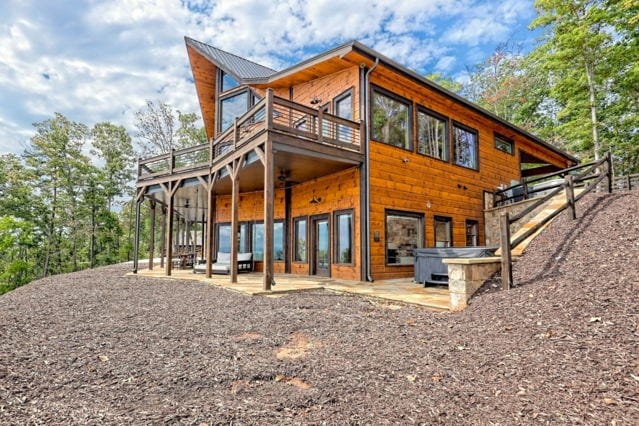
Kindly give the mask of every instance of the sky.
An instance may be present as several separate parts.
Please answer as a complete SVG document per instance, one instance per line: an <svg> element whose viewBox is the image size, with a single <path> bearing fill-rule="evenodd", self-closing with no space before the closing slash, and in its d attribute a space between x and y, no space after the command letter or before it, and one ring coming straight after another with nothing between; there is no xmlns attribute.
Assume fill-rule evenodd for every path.
<svg viewBox="0 0 639 426"><path fill-rule="evenodd" d="M521 44L525 50L533 44L537 35L526 28L536 14L530 0L161 0L0 0L0 154L24 152L34 132L33 123L44 121L58 111L70 119L90 126L103 120L123 125L135 136L135 112L144 107L146 100L163 101L184 112L200 112L184 43L187 36L279 70L336 46L355 39L421 74L439 73L462 81L468 68L484 60L503 42Z"/></svg>

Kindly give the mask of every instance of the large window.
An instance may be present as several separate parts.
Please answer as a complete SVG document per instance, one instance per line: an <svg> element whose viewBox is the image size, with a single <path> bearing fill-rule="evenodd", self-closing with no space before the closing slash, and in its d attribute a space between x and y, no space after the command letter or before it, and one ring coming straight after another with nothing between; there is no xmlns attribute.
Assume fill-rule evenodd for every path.
<svg viewBox="0 0 639 426"><path fill-rule="evenodd" d="M249 91L244 91L225 98L220 101L220 112L221 124L220 131L223 131L233 125L235 118L244 115L248 109L248 99Z"/></svg>
<svg viewBox="0 0 639 426"><path fill-rule="evenodd" d="M294 218L294 233L293 237L294 239L293 243L294 247L294 262L307 262L307 221L305 217L300 218Z"/></svg>
<svg viewBox="0 0 639 426"><path fill-rule="evenodd" d="M455 164L472 169L478 169L478 136L476 131L456 123L453 126L453 159Z"/></svg>
<svg viewBox="0 0 639 426"><path fill-rule="evenodd" d="M334 103L333 108L334 114L345 119L352 120L353 116L352 90L348 90L348 91L336 97L333 102ZM336 125L336 139L337 139L343 142L353 142L354 132L352 128L344 125Z"/></svg>
<svg viewBox="0 0 639 426"><path fill-rule="evenodd" d="M418 214L392 211L386 211L386 263L389 265L414 265L414 250L423 246L423 215Z"/></svg>
<svg viewBox="0 0 639 426"><path fill-rule="evenodd" d="M335 257L335 263L342 264L349 264L353 263L353 214L352 209L348 211L336 212L334 223L335 229L334 233L335 237Z"/></svg>
<svg viewBox="0 0 639 426"><path fill-rule="evenodd" d="M452 247L452 220L450 217L434 216L435 238L435 247Z"/></svg>
<svg viewBox="0 0 639 426"><path fill-rule="evenodd" d="M227 253L231 252L231 224L218 224L217 243L217 251ZM239 247L238 252L240 253L249 252L248 237L248 232L249 224L244 222L239 224L239 233L238 237Z"/></svg>
<svg viewBox="0 0 639 426"><path fill-rule="evenodd" d="M403 148L408 150L412 150L412 144L410 132L410 126L411 108L408 102L378 89L374 89L372 97L372 139L394 146Z"/></svg>
<svg viewBox="0 0 639 426"><path fill-rule="evenodd" d="M466 228L466 246L478 246L478 221L474 220L466 220L465 224Z"/></svg>
<svg viewBox="0 0 639 426"><path fill-rule="evenodd" d="M221 88L220 92L225 92L239 86L239 83L230 75L222 71L221 72Z"/></svg>
<svg viewBox="0 0 639 426"><path fill-rule="evenodd" d="M444 118L421 109L417 113L417 124L418 128L417 149L418 153L427 155L441 160L448 161L448 141L447 120Z"/></svg>
<svg viewBox="0 0 639 426"><path fill-rule="evenodd" d="M252 230L252 245L253 259L257 261L262 261L264 254L263 250L264 248L264 223L254 223ZM284 226L283 222L274 222L274 248L273 255L275 261L284 261Z"/></svg>

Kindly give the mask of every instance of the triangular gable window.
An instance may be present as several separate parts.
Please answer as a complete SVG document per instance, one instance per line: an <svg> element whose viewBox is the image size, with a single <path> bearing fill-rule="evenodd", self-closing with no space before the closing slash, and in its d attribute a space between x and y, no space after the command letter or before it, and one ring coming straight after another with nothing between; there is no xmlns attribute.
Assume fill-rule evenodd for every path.
<svg viewBox="0 0 639 426"><path fill-rule="evenodd" d="M222 83L221 92L225 92L239 86L239 83L230 75L224 72L222 72Z"/></svg>

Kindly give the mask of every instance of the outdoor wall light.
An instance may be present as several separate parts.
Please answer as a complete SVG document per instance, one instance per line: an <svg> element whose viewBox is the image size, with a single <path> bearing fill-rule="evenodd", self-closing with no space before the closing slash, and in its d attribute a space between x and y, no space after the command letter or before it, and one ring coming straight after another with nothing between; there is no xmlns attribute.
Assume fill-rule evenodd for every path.
<svg viewBox="0 0 639 426"><path fill-rule="evenodd" d="M308 202L311 204L317 204L321 202L322 200L322 198L321 197L313 196L313 198Z"/></svg>
<svg viewBox="0 0 639 426"><path fill-rule="evenodd" d="M409 158L403 158L402 161L404 163L408 163L410 161Z"/></svg>
<svg viewBox="0 0 639 426"><path fill-rule="evenodd" d="M310 100L310 104L312 105L316 105L320 103L321 103L321 98L320 98L316 96L312 96L314 97Z"/></svg>

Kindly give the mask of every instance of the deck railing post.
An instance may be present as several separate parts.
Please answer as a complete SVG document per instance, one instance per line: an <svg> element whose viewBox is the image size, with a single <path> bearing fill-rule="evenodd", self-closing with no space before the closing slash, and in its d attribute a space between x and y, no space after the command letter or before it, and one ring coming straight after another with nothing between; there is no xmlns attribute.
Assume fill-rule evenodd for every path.
<svg viewBox="0 0 639 426"><path fill-rule="evenodd" d="M174 148L171 148L169 154L169 173L172 174L175 167L175 161Z"/></svg>
<svg viewBox="0 0 639 426"><path fill-rule="evenodd" d="M501 214L500 219L500 229L501 251L501 266L502 288L503 290L507 290L511 288L513 279L512 274L512 264L510 238L510 222L508 213L506 212Z"/></svg>
<svg viewBox="0 0 639 426"><path fill-rule="evenodd" d="M273 90L269 87L266 91L265 115L265 117L267 130L271 130L273 125Z"/></svg>
<svg viewBox="0 0 639 426"><path fill-rule="evenodd" d="M527 179L526 177L522 177L523 198L525 200L527 200L529 197L529 190L528 186Z"/></svg>
<svg viewBox="0 0 639 426"><path fill-rule="evenodd" d="M318 142L323 142L323 111L320 107L320 109L318 109Z"/></svg>
<svg viewBox="0 0 639 426"><path fill-rule="evenodd" d="M235 117L234 121L233 130L234 150L238 148L237 147L239 140L239 132L238 121L238 117Z"/></svg>
<svg viewBox="0 0 639 426"><path fill-rule="evenodd" d="M574 192L574 179L572 175L569 174L565 176L564 181L565 191L567 204L570 209L572 221L576 219L576 210Z"/></svg>
<svg viewBox="0 0 639 426"><path fill-rule="evenodd" d="M365 124L363 120L360 120L359 131L359 133L360 153L364 154L365 150Z"/></svg>
<svg viewBox="0 0 639 426"><path fill-rule="evenodd" d="M612 193L612 188L613 183L612 180L612 167L611 152L607 150L605 157L606 166L607 180L607 189L608 193Z"/></svg>

